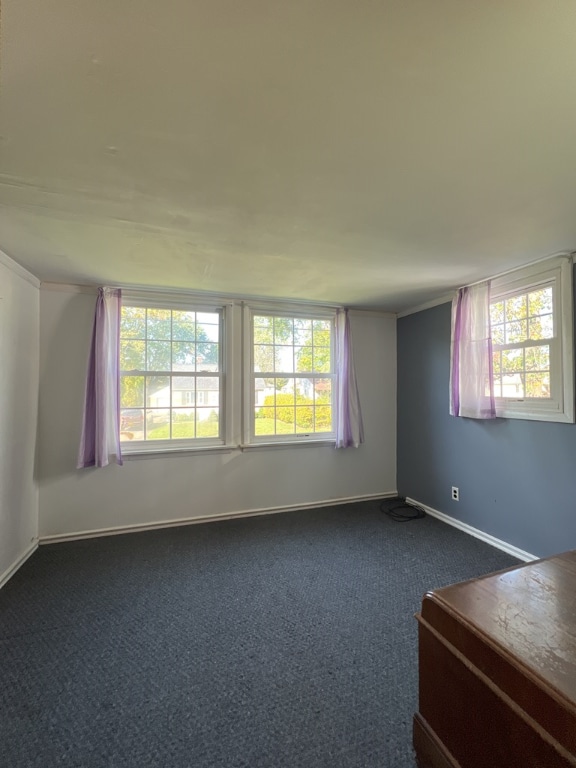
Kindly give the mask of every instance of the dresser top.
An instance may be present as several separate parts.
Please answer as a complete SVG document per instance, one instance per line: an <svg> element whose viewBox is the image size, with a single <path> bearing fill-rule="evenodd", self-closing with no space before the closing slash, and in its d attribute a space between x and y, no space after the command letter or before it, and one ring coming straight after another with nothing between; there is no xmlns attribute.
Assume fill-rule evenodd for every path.
<svg viewBox="0 0 576 768"><path fill-rule="evenodd" d="M566 553L430 592L426 595L423 604L422 615L426 617L426 604L431 602L453 614L506 655L513 657L570 700L576 702L576 551Z"/></svg>

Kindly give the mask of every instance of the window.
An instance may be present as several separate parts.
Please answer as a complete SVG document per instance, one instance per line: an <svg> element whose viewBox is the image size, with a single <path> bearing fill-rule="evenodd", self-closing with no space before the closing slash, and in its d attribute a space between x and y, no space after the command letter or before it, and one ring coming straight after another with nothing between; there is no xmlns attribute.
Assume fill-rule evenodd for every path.
<svg viewBox="0 0 576 768"><path fill-rule="evenodd" d="M253 310L248 312L250 356L250 393L248 442L265 442L319 439L334 439L333 412L335 381L334 352L334 319L332 315L324 316L286 314Z"/></svg>
<svg viewBox="0 0 576 768"><path fill-rule="evenodd" d="M516 418L572 422L574 418L572 358L572 301L571 262L566 259L557 259L528 267L492 281L492 296L490 306L490 319L493 350L493 379L497 415Z"/></svg>
<svg viewBox="0 0 576 768"><path fill-rule="evenodd" d="M223 443L222 411L223 391L222 338L223 310L184 306L172 307L168 301L164 307L160 302L150 306L145 302L126 298L123 303L121 314L120 345L121 393L121 440L127 444L162 445L165 449L167 440L178 446Z"/></svg>

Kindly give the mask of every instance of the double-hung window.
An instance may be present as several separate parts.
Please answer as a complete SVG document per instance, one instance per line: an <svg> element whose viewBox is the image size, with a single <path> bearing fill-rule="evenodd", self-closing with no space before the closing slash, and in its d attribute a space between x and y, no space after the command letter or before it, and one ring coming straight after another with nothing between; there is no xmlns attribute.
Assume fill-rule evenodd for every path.
<svg viewBox="0 0 576 768"><path fill-rule="evenodd" d="M324 314L269 311L252 308L247 310L246 319L247 330L246 344L249 353L245 362L246 378L249 390L245 408L246 443L334 440L335 394L334 313Z"/></svg>
<svg viewBox="0 0 576 768"><path fill-rule="evenodd" d="M574 421L572 298L571 261L563 258L540 263L493 280L491 289L490 320L493 355L493 381L497 415L506 417L569 422Z"/></svg>
<svg viewBox="0 0 576 768"><path fill-rule="evenodd" d="M147 450L220 445L224 443L223 411L224 398L223 307L209 307L128 297L123 300L120 334L120 434L125 450Z"/></svg>

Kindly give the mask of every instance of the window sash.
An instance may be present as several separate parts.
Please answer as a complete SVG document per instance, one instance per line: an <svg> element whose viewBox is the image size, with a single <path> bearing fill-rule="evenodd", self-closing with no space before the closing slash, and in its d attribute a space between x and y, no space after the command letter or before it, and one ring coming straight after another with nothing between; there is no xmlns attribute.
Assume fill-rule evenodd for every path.
<svg viewBox="0 0 576 768"><path fill-rule="evenodd" d="M160 377L168 379L169 405L150 406L145 393L143 406L121 406L121 414L127 410L142 411L144 426L142 439L121 440L124 453L147 451L180 449L225 444L226 426L226 379L225 375L226 339L226 327L224 307L197 303L190 303L168 297L161 298L128 296L124 295L123 308L164 309L179 312L211 313L218 316L218 371L203 370L195 360L196 371L183 370L138 368L120 371L121 387L124 380L137 377L148 379L154 377ZM199 412L210 409L218 411L218 432L217 436L201 437L173 437L174 422L173 418L180 410L193 412L194 428L197 432ZM168 423L169 437L159 439L147 438L147 420L148 411L168 411L169 419ZM218 380L218 403L211 406L200 405L197 401L197 379L213 378ZM194 381L194 402L189 405L173 405L173 379L189 378ZM122 341L139 341L144 343L145 361L148 354L148 344L157 340L147 338L145 333L144 338L121 337ZM161 340L171 344L181 341L173 336L173 316L171 316L170 339ZM196 344L207 343L190 340L190 344L196 348ZM173 365L172 355L174 350L170 348L170 364Z"/></svg>
<svg viewBox="0 0 576 768"><path fill-rule="evenodd" d="M244 443L249 444L265 443L331 441L335 439L335 393L336 382L335 359L335 315L333 311L323 312L287 311L253 307L245 307L244 320L245 331L244 340L244 351L249 350L249 354L245 354L244 364L245 368L245 381L249 383L244 400ZM254 349L255 345L254 320L256 316L260 317L330 321L330 372L281 370L265 371L255 371L255 362ZM330 402L317 405L315 401L308 405L298 406L296 402L296 393L294 393L294 406L286 405L257 406L256 401L256 383L258 379L287 379L330 380ZM279 408L312 408L313 419L316 420L316 408L330 405L331 429L324 431L297 431L279 434L256 434L256 409L260 407ZM286 345L275 345L296 348L302 345L293 343ZM267 346L274 348L274 341ZM309 344L313 351L315 345ZM297 426L295 418L294 425L296 431Z"/></svg>
<svg viewBox="0 0 576 768"><path fill-rule="evenodd" d="M491 306L505 299L526 295L542 288L552 287L553 336L542 339L530 339L502 344L493 344L493 351L524 350L537 346L550 346L550 397L514 397L495 394L496 413L498 417L574 422L573 369L572 268L571 259L560 257L553 260L536 264L492 281ZM525 369L519 373L531 373ZM527 313L526 317L536 317Z"/></svg>

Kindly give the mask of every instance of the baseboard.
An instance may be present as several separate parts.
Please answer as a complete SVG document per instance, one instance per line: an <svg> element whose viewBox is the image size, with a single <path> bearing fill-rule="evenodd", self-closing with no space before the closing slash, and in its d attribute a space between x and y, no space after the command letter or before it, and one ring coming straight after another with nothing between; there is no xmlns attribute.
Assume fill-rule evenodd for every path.
<svg viewBox="0 0 576 768"><path fill-rule="evenodd" d="M36 550L38 548L39 540L34 540L24 553L7 569L0 575L0 590L17 571Z"/></svg>
<svg viewBox="0 0 576 768"><path fill-rule="evenodd" d="M504 552L522 561L526 562L539 559L537 556L522 550L506 542L476 528L466 523L460 521L423 503L407 497L405 502L411 503L420 507L426 511L426 513L454 527L459 529L472 536L479 539Z"/></svg>
<svg viewBox="0 0 576 768"><path fill-rule="evenodd" d="M227 520L240 518L274 514L285 512L311 509L396 497L397 491L379 493L331 499L308 503L247 510L230 513L209 515L130 525L52 535L41 536L39 540L40 544L54 543L130 533L196 524L220 520Z"/></svg>

